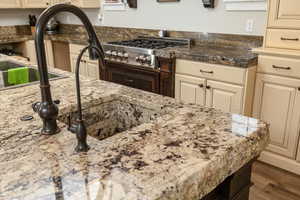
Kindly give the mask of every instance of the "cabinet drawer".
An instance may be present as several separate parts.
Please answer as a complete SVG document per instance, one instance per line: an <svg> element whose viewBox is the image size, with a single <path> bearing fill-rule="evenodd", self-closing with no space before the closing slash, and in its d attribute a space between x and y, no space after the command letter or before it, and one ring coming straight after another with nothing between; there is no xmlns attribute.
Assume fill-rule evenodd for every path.
<svg viewBox="0 0 300 200"><path fill-rule="evenodd" d="M300 78L300 60L296 59L286 58L281 57L263 56L259 56L258 63L258 72L274 74L279 75L288 76L293 77Z"/></svg>
<svg viewBox="0 0 300 200"><path fill-rule="evenodd" d="M269 29L268 31L267 29L266 40L266 46L272 48L276 48L295 49L300 49L300 30L291 30L273 29Z"/></svg>
<svg viewBox="0 0 300 200"><path fill-rule="evenodd" d="M177 59L176 64L176 73L180 74L184 74L194 76L207 78L212 79L239 84L244 84L245 79L246 69L239 68L235 67L230 67L219 65L215 65L204 63Z"/></svg>

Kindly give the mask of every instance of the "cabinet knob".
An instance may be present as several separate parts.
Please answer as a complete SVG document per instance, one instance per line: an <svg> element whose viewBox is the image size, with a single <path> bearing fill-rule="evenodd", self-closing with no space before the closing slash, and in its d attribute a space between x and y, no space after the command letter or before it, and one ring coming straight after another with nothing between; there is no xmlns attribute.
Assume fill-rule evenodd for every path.
<svg viewBox="0 0 300 200"><path fill-rule="evenodd" d="M298 91L300 91L300 87L298 87Z"/></svg>
<svg viewBox="0 0 300 200"><path fill-rule="evenodd" d="M204 87L204 84L199 84L199 87L202 88Z"/></svg>
<svg viewBox="0 0 300 200"><path fill-rule="evenodd" d="M206 89L210 90L211 88L212 87L208 85L207 84Z"/></svg>

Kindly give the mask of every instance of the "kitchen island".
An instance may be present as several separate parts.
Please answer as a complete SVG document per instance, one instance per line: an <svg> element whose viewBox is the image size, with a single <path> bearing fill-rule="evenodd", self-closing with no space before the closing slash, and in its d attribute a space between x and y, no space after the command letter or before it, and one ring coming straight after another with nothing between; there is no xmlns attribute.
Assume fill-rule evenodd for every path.
<svg viewBox="0 0 300 200"><path fill-rule="evenodd" d="M190 104L177 104L174 99L103 81L91 80L82 78L82 99L84 114L88 127L88 132L93 137L88 137L88 143L92 149L87 153L78 154L74 152L76 137L67 130L67 122L69 117L73 119L76 111L75 82L73 75L68 73L55 70L56 73L62 73L70 77L51 81L53 99L61 100L59 117L61 132L53 136L39 135L42 124L40 118L32 112L31 104L40 100L39 84L23 87L0 91L1 109L0 122L0 199L10 200L15 199L41 200L56 199L82 199L117 200L121 199L136 200L171 200L175 199L186 200L213 199L220 194L222 198L233 199L246 199L239 196L247 196L247 189L250 185L249 179L251 170L251 163L261 152L267 144L269 136L267 125L260 121L239 115L226 113L210 108L206 108ZM22 122L19 118L25 115L33 115L34 120ZM233 194L231 189L239 187L238 191Z"/></svg>

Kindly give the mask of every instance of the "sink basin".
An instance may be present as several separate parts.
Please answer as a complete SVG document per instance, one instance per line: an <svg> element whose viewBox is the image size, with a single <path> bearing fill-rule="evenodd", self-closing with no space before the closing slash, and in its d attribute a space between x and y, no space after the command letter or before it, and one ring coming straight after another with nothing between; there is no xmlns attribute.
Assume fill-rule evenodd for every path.
<svg viewBox="0 0 300 200"><path fill-rule="evenodd" d="M2 77L4 78L0 78L1 83L0 84L0 90L2 90L14 88L28 85L36 83L40 80L38 70L35 68L30 66L26 66L27 67L29 68L29 82L24 84L13 85L8 83L8 70L11 69L19 68L24 67L24 65L21 65L13 62L7 61L0 61L0 73L2 73ZM56 79L63 78L63 76L53 73L48 73L49 80L50 79Z"/></svg>
<svg viewBox="0 0 300 200"><path fill-rule="evenodd" d="M88 134L89 135L98 139L102 140L109 137L121 132L132 129L132 128L148 122L160 116L160 110L150 109L134 103L130 102L126 102L118 100L115 100L110 102L105 103L92 107L83 110L83 114ZM58 120L68 125L69 118L73 124L76 118L77 113L69 113L61 116L60 115Z"/></svg>

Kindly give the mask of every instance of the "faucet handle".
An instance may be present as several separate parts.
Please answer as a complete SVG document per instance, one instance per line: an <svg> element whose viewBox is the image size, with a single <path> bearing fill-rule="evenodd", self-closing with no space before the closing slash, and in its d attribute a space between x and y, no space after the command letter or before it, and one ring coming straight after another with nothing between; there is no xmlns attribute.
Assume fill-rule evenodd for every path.
<svg viewBox="0 0 300 200"><path fill-rule="evenodd" d="M32 104L32 108L34 112L38 112L41 106L41 102L36 102Z"/></svg>

